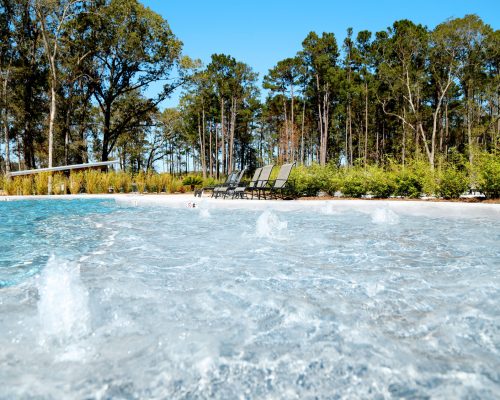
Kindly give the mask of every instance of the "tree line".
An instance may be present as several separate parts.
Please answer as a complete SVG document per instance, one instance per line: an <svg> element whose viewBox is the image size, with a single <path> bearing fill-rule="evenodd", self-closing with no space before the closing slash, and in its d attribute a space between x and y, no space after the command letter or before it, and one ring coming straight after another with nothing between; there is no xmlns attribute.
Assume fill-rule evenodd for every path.
<svg viewBox="0 0 500 400"><path fill-rule="evenodd" d="M135 0L0 0L0 55L2 148L0 164L3 171L119 158L123 168L135 171L156 169L176 173L199 171L206 177L216 177L244 167L249 169L265 163L295 162L306 165L316 163L350 167L399 163L403 166L414 159L423 159L432 171L440 161L462 160L473 165L475 153L484 152L497 155L500 145L500 33L474 15L448 20L431 29L408 20L397 21L387 29L377 32L347 30L345 39L339 44L333 33L308 33L298 53L278 62L264 77L260 86L258 74L248 65L227 54L214 54L206 66L182 55L182 44L164 19ZM178 87L183 88L178 107L160 110L161 103ZM151 84L161 88L154 97L149 96Z"/></svg>

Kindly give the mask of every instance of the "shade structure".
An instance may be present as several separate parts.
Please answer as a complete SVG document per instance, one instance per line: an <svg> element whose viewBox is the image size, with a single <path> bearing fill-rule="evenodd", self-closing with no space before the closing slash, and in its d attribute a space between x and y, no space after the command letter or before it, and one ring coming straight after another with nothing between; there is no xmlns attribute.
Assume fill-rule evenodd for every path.
<svg viewBox="0 0 500 400"><path fill-rule="evenodd" d="M57 172L75 170L89 169L93 169L105 167L115 164L119 163L119 160L115 160L111 161L107 161L91 163L79 164L60 166L49 168L44 168L11 172L6 176L12 177L16 176L31 175L44 172Z"/></svg>

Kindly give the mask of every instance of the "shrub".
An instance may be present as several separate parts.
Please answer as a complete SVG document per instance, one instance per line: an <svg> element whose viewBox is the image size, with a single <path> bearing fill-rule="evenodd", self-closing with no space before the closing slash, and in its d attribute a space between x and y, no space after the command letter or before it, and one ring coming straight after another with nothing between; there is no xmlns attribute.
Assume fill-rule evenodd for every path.
<svg viewBox="0 0 500 400"><path fill-rule="evenodd" d="M67 189L67 182L65 176L61 174L55 174L53 177L53 193L57 195L61 194L65 194Z"/></svg>
<svg viewBox="0 0 500 400"><path fill-rule="evenodd" d="M131 176L127 173L123 172L119 172L114 174L114 181L113 185L115 189L116 190L120 192L127 193L131 192L132 186L132 180Z"/></svg>
<svg viewBox="0 0 500 400"><path fill-rule="evenodd" d="M7 195L17 195L21 193L20 183L18 179L13 178L9 179L6 178L5 181L4 185L4 189Z"/></svg>
<svg viewBox="0 0 500 400"><path fill-rule="evenodd" d="M137 187L138 192L140 193L144 193L146 190L146 174L145 176L144 172L141 171L136 175L135 179L135 183Z"/></svg>
<svg viewBox="0 0 500 400"><path fill-rule="evenodd" d="M299 166L295 167L291 172L290 179L293 189L294 194L301 196L316 196L320 190L328 193L333 194L338 187L337 180L335 180L335 170L330 166L326 166L322 167L317 164L313 164L311 167Z"/></svg>
<svg viewBox="0 0 500 400"><path fill-rule="evenodd" d="M377 198L387 198L391 196L395 191L397 186L396 183L396 179L395 174L389 171L385 171L379 167L370 167L367 172L367 184L366 182L367 191Z"/></svg>
<svg viewBox="0 0 500 400"><path fill-rule="evenodd" d="M396 175L396 187L394 193L398 196L414 198L418 198L421 194L423 185L419 178L411 171L405 170Z"/></svg>
<svg viewBox="0 0 500 400"><path fill-rule="evenodd" d="M478 179L478 187L481 192L484 193L487 198L500 198L500 158L498 155L490 154L482 154L478 159L478 167L479 171L477 179Z"/></svg>
<svg viewBox="0 0 500 400"><path fill-rule="evenodd" d="M101 193L102 189L101 184L102 184L101 175L100 171L92 170L88 170L84 172L85 191L89 194L94 194Z"/></svg>
<svg viewBox="0 0 500 400"><path fill-rule="evenodd" d="M159 193L163 190L164 186L163 182L163 178L161 174L153 173L155 174L151 173L147 175L146 180L146 184L148 192L154 192Z"/></svg>
<svg viewBox="0 0 500 400"><path fill-rule="evenodd" d="M467 176L464 172L460 171L453 167L447 167L441 173L439 177L437 189L437 193L442 197L446 199L455 198L459 198L467 189L469 184Z"/></svg>
<svg viewBox="0 0 500 400"><path fill-rule="evenodd" d="M32 176L26 176L21 179L21 190L23 195L32 195L34 190L33 187L33 180Z"/></svg>
<svg viewBox="0 0 500 400"><path fill-rule="evenodd" d="M343 178L341 185L341 190L344 196L349 197L359 198L367 192L366 177L362 170L356 169L358 168L354 168L347 171Z"/></svg>
<svg viewBox="0 0 500 400"><path fill-rule="evenodd" d="M69 189L71 194L79 194L81 190L83 185L84 177L82 173L80 172L73 172L70 174L69 185Z"/></svg>
<svg viewBox="0 0 500 400"><path fill-rule="evenodd" d="M203 183L203 178L197 175L188 175L183 179L182 184L186 186L190 186L191 190L194 190L195 187L198 187L202 185Z"/></svg>
<svg viewBox="0 0 500 400"><path fill-rule="evenodd" d="M43 172L44 173L39 173L35 175L34 180L34 184L36 192L36 194L41 195L46 195L48 192L48 185L49 173Z"/></svg>
<svg viewBox="0 0 500 400"><path fill-rule="evenodd" d="M303 166L299 166L291 170L290 180L293 182L294 191L296 195L301 196L316 196L318 192L321 188L320 182L314 177L309 168Z"/></svg>

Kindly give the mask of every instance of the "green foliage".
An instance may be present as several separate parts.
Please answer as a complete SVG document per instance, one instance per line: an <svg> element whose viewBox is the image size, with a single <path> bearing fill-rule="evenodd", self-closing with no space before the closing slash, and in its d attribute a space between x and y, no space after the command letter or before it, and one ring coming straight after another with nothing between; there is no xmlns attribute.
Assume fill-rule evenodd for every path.
<svg viewBox="0 0 500 400"><path fill-rule="evenodd" d="M53 192L55 195L66 194L67 186L68 186L66 177L62 174L54 174L53 177Z"/></svg>
<svg viewBox="0 0 500 400"><path fill-rule="evenodd" d="M132 177L128 174L124 172L116 172L118 173L114 173L113 185L115 192L125 193L129 193L131 191L132 187Z"/></svg>
<svg viewBox="0 0 500 400"><path fill-rule="evenodd" d="M342 178L341 189L344 196L348 197L359 198L366 194L368 190L367 183L366 175L362 169L358 168L353 168L347 171L346 171Z"/></svg>
<svg viewBox="0 0 500 400"><path fill-rule="evenodd" d="M146 180L146 184L148 192L153 193L160 193L164 190L164 182L163 178L161 174L151 173L147 175Z"/></svg>
<svg viewBox="0 0 500 400"><path fill-rule="evenodd" d="M397 187L396 178L395 174L391 171L386 171L381 168L375 167L370 167L367 171L367 181L366 183L367 191L371 194L376 198L388 198L393 195Z"/></svg>
<svg viewBox="0 0 500 400"><path fill-rule="evenodd" d="M458 198L468 189L469 185L469 181L467 176L465 172L459 170L453 166L447 166L440 174L438 179L437 190L438 195L446 199Z"/></svg>
<svg viewBox="0 0 500 400"><path fill-rule="evenodd" d="M21 182L22 194L25 195L32 195L34 190L33 185L33 180L32 176L26 176L22 178L21 177Z"/></svg>
<svg viewBox="0 0 500 400"><path fill-rule="evenodd" d="M84 176L82 172L71 172L69 182L69 190L71 194L79 194L83 186L84 178Z"/></svg>
<svg viewBox="0 0 500 400"><path fill-rule="evenodd" d="M182 182L183 185L190 186L193 190L194 188L195 187L200 187L203 183L203 179L201 176L195 175L189 175L185 177Z"/></svg>
<svg viewBox="0 0 500 400"><path fill-rule="evenodd" d="M17 195L21 194L21 190L19 186L19 181L16 179L5 179L4 189L7 195Z"/></svg>
<svg viewBox="0 0 500 400"><path fill-rule="evenodd" d="M42 173L36 174L34 178L34 184L37 196L38 195L44 195L48 194L48 185L49 173L44 172Z"/></svg>
<svg viewBox="0 0 500 400"><path fill-rule="evenodd" d="M406 197L413 198L418 198L422 193L423 189L423 185L420 179L416 174L409 170L403 170L396 174L396 187L394 192L396 196Z"/></svg>
<svg viewBox="0 0 500 400"><path fill-rule="evenodd" d="M483 153L478 158L478 163L477 167L478 171L478 187L481 192L484 193L487 198L500 198L500 158L498 155Z"/></svg>
<svg viewBox="0 0 500 400"><path fill-rule="evenodd" d="M141 171L136 175L134 180L137 187L138 192L140 193L144 193L146 190L146 175L145 173Z"/></svg>
<svg viewBox="0 0 500 400"><path fill-rule="evenodd" d="M84 177L85 189L86 193L91 194L103 193L102 192L102 185L101 172L99 171L93 170L89 170L84 172Z"/></svg>
<svg viewBox="0 0 500 400"><path fill-rule="evenodd" d="M294 194L296 195L309 196L307 197L316 196L321 190L332 195L338 187L337 171L333 167L328 165L323 167L317 164L313 164L311 167L307 167L300 165L292 169L290 179L292 183Z"/></svg>

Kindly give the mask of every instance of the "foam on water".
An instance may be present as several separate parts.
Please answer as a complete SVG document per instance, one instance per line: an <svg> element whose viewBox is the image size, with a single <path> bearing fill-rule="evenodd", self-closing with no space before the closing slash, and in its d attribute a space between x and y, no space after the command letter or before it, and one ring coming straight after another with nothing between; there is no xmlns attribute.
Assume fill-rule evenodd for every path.
<svg viewBox="0 0 500 400"><path fill-rule="evenodd" d="M200 208L199 214L200 218L204 219L208 219L212 216L211 215L208 209L204 208Z"/></svg>
<svg viewBox="0 0 500 400"><path fill-rule="evenodd" d="M259 216L256 222L256 233L257 237L262 238L282 238L286 235L288 226L287 221L283 221L278 218L278 216L269 210L266 210Z"/></svg>
<svg viewBox="0 0 500 400"><path fill-rule="evenodd" d="M80 280L80 265L51 257L39 278L38 289L39 294L38 309L38 314L40 326L40 341L42 345L53 343L61 344L80 339L89 333L89 327L90 316L88 302L88 292Z"/></svg>
<svg viewBox="0 0 500 400"><path fill-rule="evenodd" d="M372 213L371 218L373 223L377 224L386 225L395 225L399 223L400 219L398 215L393 211L389 209L385 208L378 208L380 209L375 209Z"/></svg>

